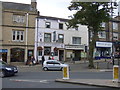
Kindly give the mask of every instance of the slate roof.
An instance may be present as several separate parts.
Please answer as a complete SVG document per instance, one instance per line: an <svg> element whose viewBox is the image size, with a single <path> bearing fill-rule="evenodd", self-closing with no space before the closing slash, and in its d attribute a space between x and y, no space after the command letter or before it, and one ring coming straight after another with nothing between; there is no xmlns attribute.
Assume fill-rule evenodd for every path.
<svg viewBox="0 0 120 90"><path fill-rule="evenodd" d="M3 9L12 10L26 11L34 11L36 10L32 8L31 5L32 4L24 4L20 3L8 2L2 2Z"/></svg>
<svg viewBox="0 0 120 90"><path fill-rule="evenodd" d="M59 20L67 22L69 19L59 18L57 17L45 16L40 15L40 16L36 18L46 19L55 20Z"/></svg>

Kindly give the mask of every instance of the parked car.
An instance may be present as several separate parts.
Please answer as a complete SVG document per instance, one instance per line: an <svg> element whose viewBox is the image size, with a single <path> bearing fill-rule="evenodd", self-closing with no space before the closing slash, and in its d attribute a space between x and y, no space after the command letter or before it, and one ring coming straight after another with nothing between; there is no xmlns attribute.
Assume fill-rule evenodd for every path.
<svg viewBox="0 0 120 90"><path fill-rule="evenodd" d="M69 64L64 64L59 61L55 60L46 60L45 62L44 60L43 66L44 67L42 67L44 71L51 70L62 70L64 66L68 65Z"/></svg>
<svg viewBox="0 0 120 90"><path fill-rule="evenodd" d="M10 65L3 61L0 61L0 77L12 76L16 74L17 72L18 74L18 70L16 66L14 66Z"/></svg>

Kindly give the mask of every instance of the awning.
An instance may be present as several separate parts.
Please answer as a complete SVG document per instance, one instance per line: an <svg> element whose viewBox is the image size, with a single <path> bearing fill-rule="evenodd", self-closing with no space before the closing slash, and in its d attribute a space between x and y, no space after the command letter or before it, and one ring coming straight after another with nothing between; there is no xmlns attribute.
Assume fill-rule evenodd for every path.
<svg viewBox="0 0 120 90"><path fill-rule="evenodd" d="M41 47L37 47L38 50L43 50L43 48Z"/></svg>

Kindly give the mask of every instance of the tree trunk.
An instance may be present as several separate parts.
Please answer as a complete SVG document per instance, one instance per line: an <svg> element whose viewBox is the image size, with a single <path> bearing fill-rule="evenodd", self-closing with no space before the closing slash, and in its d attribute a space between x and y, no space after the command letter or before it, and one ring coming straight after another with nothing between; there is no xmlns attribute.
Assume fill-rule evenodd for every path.
<svg viewBox="0 0 120 90"><path fill-rule="evenodd" d="M89 66L88 66L90 69L95 68L94 65L93 59L94 60L93 56L94 50L96 43L96 42L98 38L98 32L95 31L93 35L92 40L93 41L89 42L89 57L88 55L89 62Z"/></svg>

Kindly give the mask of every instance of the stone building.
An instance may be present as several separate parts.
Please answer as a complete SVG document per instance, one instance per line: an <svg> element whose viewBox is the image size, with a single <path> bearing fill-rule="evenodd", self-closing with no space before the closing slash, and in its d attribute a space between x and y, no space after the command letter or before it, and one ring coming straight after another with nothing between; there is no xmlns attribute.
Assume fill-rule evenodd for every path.
<svg viewBox="0 0 120 90"><path fill-rule="evenodd" d="M3 60L7 62L8 63L14 64L17 63L23 63L32 56L34 52L35 30L35 18L37 17L38 13L37 8L37 4L36 0L31 0L31 4L16 3L12 2L0 2L0 34L0 54Z"/></svg>

